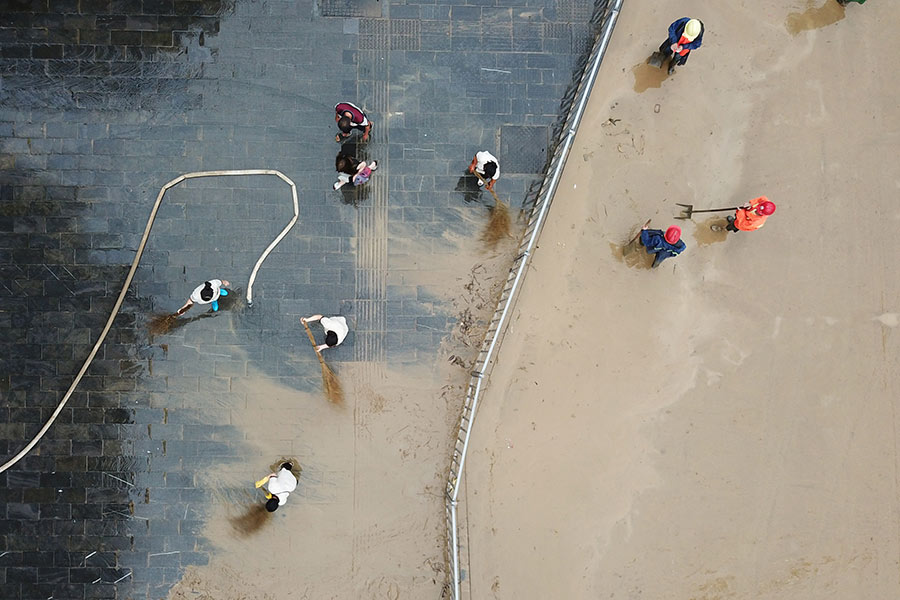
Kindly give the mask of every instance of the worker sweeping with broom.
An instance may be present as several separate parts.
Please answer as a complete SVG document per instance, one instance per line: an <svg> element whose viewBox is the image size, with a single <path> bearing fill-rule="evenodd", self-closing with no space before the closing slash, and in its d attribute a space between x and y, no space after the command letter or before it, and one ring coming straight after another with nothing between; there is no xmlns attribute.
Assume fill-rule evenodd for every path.
<svg viewBox="0 0 900 600"><path fill-rule="evenodd" d="M297 478L292 472L293 464L289 462L285 462L281 466L277 473L271 473L263 478L256 482L255 487L259 488L266 485L267 490L266 495L267 501L265 506L268 512L273 512L285 503L290 493L296 489L298 482Z"/></svg>
<svg viewBox="0 0 900 600"><path fill-rule="evenodd" d="M495 204L491 211L490 219L482 236L483 241L487 242L491 247L502 239L509 236L510 224L510 217L508 207L499 197L494 190L494 184L499 178L500 173L498 159L487 151L479 151L474 157L468 168L468 172L475 176L479 187L483 187L489 191L495 200Z"/></svg>
<svg viewBox="0 0 900 600"><path fill-rule="evenodd" d="M195 304L211 304L213 312L217 312L219 308L218 299L228 295L228 291L225 287L231 284L228 280L212 279L196 287L185 304L176 312L177 316L182 314Z"/></svg>
<svg viewBox="0 0 900 600"><path fill-rule="evenodd" d="M301 318L302 323L307 324L313 322L319 321L325 330L325 343L320 345L313 345L318 353L327 348L332 348L342 343L349 331L346 321L346 318L342 316L328 317L321 315L314 315L306 318Z"/></svg>
<svg viewBox="0 0 900 600"><path fill-rule="evenodd" d="M230 285L229 280L211 279L196 287L185 304L175 313L158 315L151 318L148 324L148 329L152 335L164 335L183 322L179 318L195 304L211 304L212 312L218 312L219 308L218 300L222 297L226 297L229 293L226 287Z"/></svg>
<svg viewBox="0 0 900 600"><path fill-rule="evenodd" d="M340 404L343 400L343 390L337 377L324 361L321 351L327 348L333 348L340 344L346 337L349 331L345 317L341 316L327 317L320 315L314 315L307 318L302 316L300 320L303 325L321 366L323 379L323 388L327 398L333 403ZM318 346L308 324L319 320L325 330L325 343Z"/></svg>
<svg viewBox="0 0 900 600"><path fill-rule="evenodd" d="M498 180L500 175L499 162L497 158L486 150L477 152L468 168L469 172L475 174L478 178L478 185L486 187L489 191L493 191L494 184Z"/></svg>

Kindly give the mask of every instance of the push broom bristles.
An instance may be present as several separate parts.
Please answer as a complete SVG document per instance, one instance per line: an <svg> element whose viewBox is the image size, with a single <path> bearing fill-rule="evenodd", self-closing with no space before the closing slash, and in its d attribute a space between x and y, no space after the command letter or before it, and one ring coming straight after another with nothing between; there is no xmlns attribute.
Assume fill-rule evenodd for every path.
<svg viewBox="0 0 900 600"><path fill-rule="evenodd" d="M154 336L167 334L175 328L179 316L185 313L189 307L184 307L175 313L167 314L161 314L153 316L149 321L147 327L150 334Z"/></svg>
<svg viewBox="0 0 900 600"><path fill-rule="evenodd" d="M510 236L510 217L507 205L498 199L495 205L491 210L491 214L481 238L484 242L490 246L494 246L501 240Z"/></svg>
<svg viewBox="0 0 900 600"><path fill-rule="evenodd" d="M322 359L321 364L323 383L323 389L326 396L329 401L335 404L342 404L344 397L343 390L340 381L333 371L332 371Z"/></svg>
<svg viewBox="0 0 900 600"><path fill-rule="evenodd" d="M153 336L158 336L163 335L171 331L173 323L177 317L172 314L164 314L160 315L155 315L151 317L147 324L148 332Z"/></svg>
<svg viewBox="0 0 900 600"><path fill-rule="evenodd" d="M309 327L305 322L301 321L305 329L311 344L313 347L321 366L323 381L323 390L327 399L334 404L339 405L343 403L344 396L342 387L338 378L325 362L321 354L316 348L317 345Z"/></svg>
<svg viewBox="0 0 900 600"><path fill-rule="evenodd" d="M495 200L495 205L491 210L491 214L489 220L481 237L482 241L490 246L494 246L501 240L510 236L510 225L511 221L508 206L503 202L499 198L492 188L489 190ZM473 173L486 188L485 181L477 171Z"/></svg>

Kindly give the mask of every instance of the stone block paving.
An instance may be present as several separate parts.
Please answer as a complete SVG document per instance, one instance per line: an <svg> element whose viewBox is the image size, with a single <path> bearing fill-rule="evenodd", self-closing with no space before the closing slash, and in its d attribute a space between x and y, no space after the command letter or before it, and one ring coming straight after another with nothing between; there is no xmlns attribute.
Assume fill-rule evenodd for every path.
<svg viewBox="0 0 900 600"><path fill-rule="evenodd" d="M47 421L102 330L141 237L151 205L164 182L191 170L277 168L297 182L301 219L260 270L249 309L236 293L216 316L194 308L183 326L154 340L145 329L149 314L177 310L195 285L210 277L226 278L243 291L256 258L291 216L289 187L272 177L225 177L184 182L167 194L138 272L107 340L53 427L30 455L0 477L0 599L163 598L188 565L206 564L212 551L202 535L209 493L199 485L198 472L207 465L246 461L251 450L227 410L228 402L241 402L259 373L293 389L316 390L321 383L297 317L318 311L348 315L352 334L332 358L430 364L454 322L452 312L426 287L391 273L391 258L424 251L451 257L457 249L444 234L476 237L489 204L462 174L477 149L488 149L499 155L503 177L497 189L518 203L531 191L546 152L539 140L549 139L578 60L590 44L592 3L576 0L443 0L394 2L283 0L229 3L209 0L0 0L0 457L12 457ZM372 142L353 151L380 159L383 168L364 189L334 193L333 104L346 98L364 107L375 124ZM526 126L527 147L501 133L503 127Z"/></svg>

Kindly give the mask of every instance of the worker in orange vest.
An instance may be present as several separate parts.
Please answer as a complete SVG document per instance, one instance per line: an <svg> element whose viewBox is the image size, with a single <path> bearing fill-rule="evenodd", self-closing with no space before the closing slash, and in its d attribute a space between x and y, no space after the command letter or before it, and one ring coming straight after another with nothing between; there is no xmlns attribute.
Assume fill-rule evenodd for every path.
<svg viewBox="0 0 900 600"><path fill-rule="evenodd" d="M754 231L764 226L768 217L774 213L776 209L776 205L765 196L761 196L745 204L737 209L735 215L727 217L728 224L726 225L726 229L733 232L744 231Z"/></svg>

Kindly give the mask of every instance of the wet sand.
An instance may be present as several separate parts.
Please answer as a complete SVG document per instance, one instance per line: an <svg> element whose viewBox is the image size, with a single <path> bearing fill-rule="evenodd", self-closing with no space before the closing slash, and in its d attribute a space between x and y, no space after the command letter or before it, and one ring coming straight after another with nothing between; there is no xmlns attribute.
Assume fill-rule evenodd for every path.
<svg viewBox="0 0 900 600"><path fill-rule="evenodd" d="M477 240L488 212L473 206L469 221L453 226L466 232L447 232L443 254L405 252L391 258L391 279L406 285L418 285L459 321L439 355L422 356L412 349L403 365L345 362L326 351L324 356L340 377L346 396L343 406L332 405L319 393L305 393L282 387L263 374L251 374L221 400L232 424L243 434L247 447L247 459L238 464L222 464L200 475L214 496L203 533L215 549L210 565L190 568L168 596L173 600L204 598L217 600L355 598L416 599L440 596L445 582L445 527L443 498L447 464L470 364L496 301L497 286L503 282L515 246L509 241L488 252ZM265 513L263 492L253 488L254 482L288 458L302 469L297 489L275 513ZM306 337L298 325L297 336Z"/></svg>
<svg viewBox="0 0 900 600"><path fill-rule="evenodd" d="M895 268L900 135L899 80L893 75L900 42L892 30L897 10L887 2L839 7L831 0L809 2L683 3L627 0L516 310L476 421L464 501L469 543L465 550L472 598L656 598L693 600L854 598L878 600L899 597L900 515L897 428L900 279ZM699 14L708 28L703 47L671 78L642 65L672 19ZM678 201L698 208L732 206L765 193L779 209L758 232L729 234L709 230L720 218L706 213L678 223ZM653 228L682 224L688 251L653 270L625 245L648 217Z"/></svg>

